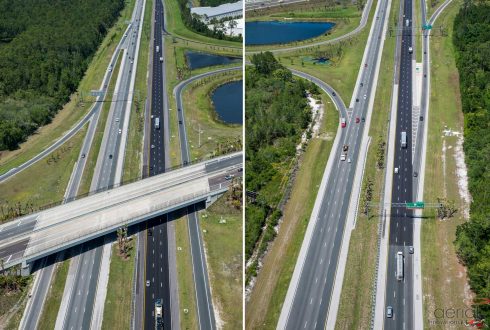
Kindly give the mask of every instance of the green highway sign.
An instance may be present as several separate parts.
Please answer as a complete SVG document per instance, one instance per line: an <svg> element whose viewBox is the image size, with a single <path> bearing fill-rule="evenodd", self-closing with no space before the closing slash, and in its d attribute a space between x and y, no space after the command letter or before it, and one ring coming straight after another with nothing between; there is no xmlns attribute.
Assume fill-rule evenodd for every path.
<svg viewBox="0 0 490 330"><path fill-rule="evenodd" d="M423 29L426 30L431 30L432 29L432 25L423 25Z"/></svg>
<svg viewBox="0 0 490 330"><path fill-rule="evenodd" d="M412 208L419 209L423 209L425 206L425 204L426 203L418 201L420 202L416 202L406 203L406 207L410 209L414 209Z"/></svg>

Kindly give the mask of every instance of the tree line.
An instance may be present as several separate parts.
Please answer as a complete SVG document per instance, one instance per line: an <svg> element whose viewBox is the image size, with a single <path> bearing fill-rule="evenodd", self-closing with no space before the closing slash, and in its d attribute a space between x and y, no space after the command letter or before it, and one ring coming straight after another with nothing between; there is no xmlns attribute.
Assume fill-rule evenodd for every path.
<svg viewBox="0 0 490 330"><path fill-rule="evenodd" d="M246 107L245 123L246 127L246 190L253 193L255 197L253 201L246 206L245 257L249 260L260 237L267 220L272 219L266 230L265 240L271 239L274 234L273 226L277 223L281 214L276 208L282 194L279 184L284 175L283 171L296 154L296 147L300 140L302 132L307 128L311 120L311 111L307 103L306 90L317 91L316 86L309 82L293 78L291 72L280 64L270 52L253 55L252 60L253 66L246 68L246 76L245 80L247 93L245 97Z"/></svg>
<svg viewBox="0 0 490 330"><path fill-rule="evenodd" d="M0 150L15 149L41 126L47 124L68 100L70 96L77 88L93 56L109 29L117 19L124 4L124 0L79 0L71 1L27 0L23 1L0 0Z"/></svg>
<svg viewBox="0 0 490 330"><path fill-rule="evenodd" d="M469 189L473 199L470 210L470 220L457 228L455 244L460 258L467 268L471 288L476 294L477 298L490 298L490 3L482 1L470 1L466 0L462 6L454 21L453 43L456 50L456 63L459 72L462 107L464 115L464 149L468 169ZM490 305L482 304L475 308L479 318L490 319Z"/></svg>

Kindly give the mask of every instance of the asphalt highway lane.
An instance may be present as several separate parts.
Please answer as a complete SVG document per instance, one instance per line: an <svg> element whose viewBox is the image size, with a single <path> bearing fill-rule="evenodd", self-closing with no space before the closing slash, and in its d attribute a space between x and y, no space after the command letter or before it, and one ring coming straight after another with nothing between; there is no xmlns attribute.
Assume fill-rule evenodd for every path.
<svg viewBox="0 0 490 330"><path fill-rule="evenodd" d="M368 41L365 62L361 65L360 78L355 90L353 107L350 118L343 114L347 121L347 127L342 129L339 146L331 155L334 159L332 171L329 177L319 214L306 255L305 260L298 260L302 265L300 276L296 288L290 288L293 292L291 307L287 311L287 301L283 306L279 323L278 329L324 329L330 305L330 299L333 287L346 220L360 146L365 125L362 119L366 117L369 101L375 82L375 68L380 55L382 42L381 38L385 20L387 19L388 1L381 0L375 14L380 19L373 19L372 37ZM344 144L349 145L346 161L340 161L341 149Z"/></svg>
<svg viewBox="0 0 490 330"><path fill-rule="evenodd" d="M408 247L413 245L413 211L405 208L392 207L390 211L389 251L388 260L386 292L386 298L385 305L393 307L393 318L385 318L385 329L413 329L413 282L412 278L413 268L413 258L408 251ZM400 51L398 97L394 165L399 171L393 175L392 196L392 203L414 202L413 183L412 147L412 56L409 52L409 47L412 47L412 0L404 0L403 7L403 26ZM400 282L396 278L396 255L400 250L404 256L404 278ZM406 132L407 146L402 148L401 141L401 132ZM405 26L408 18L409 26Z"/></svg>

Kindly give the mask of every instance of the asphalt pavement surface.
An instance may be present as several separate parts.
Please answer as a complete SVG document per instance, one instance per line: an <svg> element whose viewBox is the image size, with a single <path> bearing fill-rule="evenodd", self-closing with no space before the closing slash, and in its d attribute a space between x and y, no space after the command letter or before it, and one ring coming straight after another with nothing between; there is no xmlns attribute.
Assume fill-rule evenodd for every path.
<svg viewBox="0 0 490 330"><path fill-rule="evenodd" d="M353 183L360 146L364 129L365 119L372 90L375 83L375 69L380 53L382 42L381 38L385 20L387 20L388 0L381 0L374 16L372 37L368 41L365 62L361 64L360 78L353 97L356 99L350 117L343 115L347 122L347 127L342 130L340 141L337 150L333 150L331 155L335 161L324 192L319 192L323 197L318 218L315 225L306 255L305 260L298 260L301 271L296 287L290 287L294 294L291 302L285 301L277 329L324 329L330 305L330 299L333 288L338 260ZM349 145L347 156L345 162L340 160L343 145Z"/></svg>

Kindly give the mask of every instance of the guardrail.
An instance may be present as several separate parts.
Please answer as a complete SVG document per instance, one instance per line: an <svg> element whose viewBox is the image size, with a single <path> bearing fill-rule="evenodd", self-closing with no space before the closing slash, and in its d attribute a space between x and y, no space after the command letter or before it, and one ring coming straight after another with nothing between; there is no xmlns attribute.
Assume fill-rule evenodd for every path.
<svg viewBox="0 0 490 330"><path fill-rule="evenodd" d="M217 195L228 191L229 181L212 186L208 189L204 189L196 192L178 197L170 201L165 201L152 205L149 210L131 219L114 224L105 222L93 223L91 226L84 223L83 229L84 233L77 235L65 235L60 238L60 232L54 233L56 237L45 240L46 236L42 238L43 242L37 244L32 239L28 244L35 246L36 253L28 254L28 250L34 248L28 246L24 255L20 258L11 260L3 266L7 268L23 262L30 262L53 253L79 244L104 235L114 231L123 226L130 226L162 214L167 213L185 206L206 200L210 196ZM53 244L54 241L58 241L58 243Z"/></svg>

